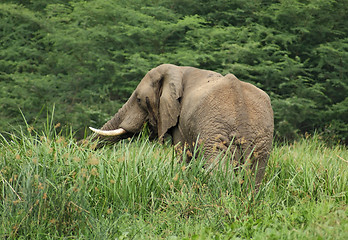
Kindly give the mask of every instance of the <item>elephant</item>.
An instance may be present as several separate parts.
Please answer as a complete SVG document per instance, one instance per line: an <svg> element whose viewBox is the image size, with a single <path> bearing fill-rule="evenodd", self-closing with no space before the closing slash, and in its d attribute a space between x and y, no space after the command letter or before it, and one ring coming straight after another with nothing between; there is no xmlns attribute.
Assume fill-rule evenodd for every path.
<svg viewBox="0 0 348 240"><path fill-rule="evenodd" d="M230 161L239 163L250 162L250 167L255 178L256 186L260 185L265 171L272 146L274 125L273 112L269 96L264 91L249 83L241 81L232 74L222 75L216 72L187 66L178 66L171 64L162 64L149 71L140 82L128 100L109 121L104 124L101 129L90 128L98 137L110 142L114 142L138 133L142 130L143 126L146 122L154 135L161 141L167 136L171 137L173 146L179 146L175 149L187 149L189 156L198 140L204 150L204 157L207 168L216 166L219 162L217 156L227 151L232 152Z"/></svg>

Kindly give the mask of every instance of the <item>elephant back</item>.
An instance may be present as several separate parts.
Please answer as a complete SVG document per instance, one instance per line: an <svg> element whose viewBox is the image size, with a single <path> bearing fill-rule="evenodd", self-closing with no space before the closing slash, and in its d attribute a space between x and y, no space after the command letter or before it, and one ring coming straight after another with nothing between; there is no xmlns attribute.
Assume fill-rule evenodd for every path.
<svg viewBox="0 0 348 240"><path fill-rule="evenodd" d="M238 140L246 146L251 146L255 142L272 139L273 133L273 113L268 95L260 89L251 84L241 81L232 74L229 74L223 77L217 77L207 78L204 84L197 86L196 90L188 93L182 103L182 108L180 116L180 123L181 127L189 137L188 142L195 141L198 137L203 140L212 141L222 135L230 141L233 139Z"/></svg>

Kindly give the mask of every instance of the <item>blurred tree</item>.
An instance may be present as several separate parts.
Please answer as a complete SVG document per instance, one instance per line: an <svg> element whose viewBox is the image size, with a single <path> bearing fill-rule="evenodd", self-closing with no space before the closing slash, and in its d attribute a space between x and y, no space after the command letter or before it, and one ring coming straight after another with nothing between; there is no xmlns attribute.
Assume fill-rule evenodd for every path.
<svg viewBox="0 0 348 240"><path fill-rule="evenodd" d="M44 112L55 104L55 121L79 131L78 137L82 136L85 127L89 125L100 126L122 105L148 70L162 63L193 66L225 73L232 72L240 79L254 84L263 89L271 96L275 113L276 135L278 139L292 139L307 132L319 131L331 137L347 143L348 119L347 115L348 65L348 28L347 24L348 0L255 0L249 1L237 0L197 1L177 0L173 1L163 0L97 0L91 1L73 0L25 1L5 0L0 5L0 81L0 133L24 124L18 109L21 107L30 125L46 121Z"/></svg>

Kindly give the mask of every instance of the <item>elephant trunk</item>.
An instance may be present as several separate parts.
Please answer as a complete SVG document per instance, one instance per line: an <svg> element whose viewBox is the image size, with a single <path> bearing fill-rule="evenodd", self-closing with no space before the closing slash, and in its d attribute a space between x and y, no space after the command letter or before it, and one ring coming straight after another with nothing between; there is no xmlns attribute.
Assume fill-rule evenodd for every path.
<svg viewBox="0 0 348 240"><path fill-rule="evenodd" d="M113 130L118 129L120 124L121 124L125 117L127 112L129 101L127 101L118 111L111 119L102 126L101 130Z"/></svg>
<svg viewBox="0 0 348 240"><path fill-rule="evenodd" d="M93 139L94 140L101 138L106 141L109 142L116 142L126 137L128 137L127 131L121 128L120 127L121 122L122 123L125 118L129 108L130 103L129 102L131 98L118 110L118 111L112 118L103 125L101 129L97 129L90 127L91 130L97 134Z"/></svg>

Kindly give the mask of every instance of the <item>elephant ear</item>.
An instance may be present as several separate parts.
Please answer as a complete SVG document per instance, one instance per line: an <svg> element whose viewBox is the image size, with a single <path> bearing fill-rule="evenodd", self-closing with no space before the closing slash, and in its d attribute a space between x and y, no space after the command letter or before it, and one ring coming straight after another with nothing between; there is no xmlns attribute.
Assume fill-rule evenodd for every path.
<svg viewBox="0 0 348 240"><path fill-rule="evenodd" d="M159 108L158 135L159 139L162 139L164 135L169 129L177 124L181 109L181 105L180 100L183 94L183 74L180 67L174 66L176 67L167 66L167 68L162 75L161 84L162 90L161 88L160 95Z"/></svg>

